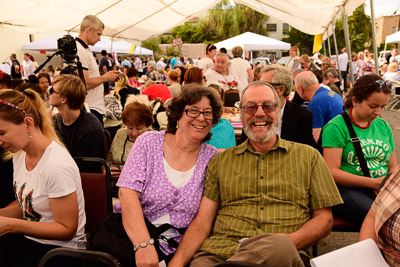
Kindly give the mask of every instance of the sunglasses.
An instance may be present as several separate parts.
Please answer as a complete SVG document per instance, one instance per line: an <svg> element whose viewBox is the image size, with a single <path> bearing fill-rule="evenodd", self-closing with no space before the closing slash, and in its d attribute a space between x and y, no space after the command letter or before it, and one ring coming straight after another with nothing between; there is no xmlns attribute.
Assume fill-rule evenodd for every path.
<svg viewBox="0 0 400 267"><path fill-rule="evenodd" d="M277 107L277 103L265 103L261 104L249 104L245 106L242 106L242 108L246 114L252 115L256 113L258 109L258 108L260 105L265 113L270 113L275 111Z"/></svg>
<svg viewBox="0 0 400 267"><path fill-rule="evenodd" d="M363 87L375 86L376 89L384 89L382 88L386 87L390 89L392 89L392 85L390 81L378 80L377 80L373 83L362 86Z"/></svg>
<svg viewBox="0 0 400 267"><path fill-rule="evenodd" d="M49 92L52 96L53 93L59 94L59 92L56 92L52 86L51 86L49 90Z"/></svg>

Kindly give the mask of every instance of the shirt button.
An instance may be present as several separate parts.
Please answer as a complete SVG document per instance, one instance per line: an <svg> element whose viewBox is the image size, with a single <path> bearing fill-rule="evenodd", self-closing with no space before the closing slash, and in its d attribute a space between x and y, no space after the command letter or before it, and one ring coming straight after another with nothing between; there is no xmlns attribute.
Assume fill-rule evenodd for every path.
<svg viewBox="0 0 400 267"><path fill-rule="evenodd" d="M178 196L179 195L179 191L177 190L175 190L173 194L176 196Z"/></svg>
<svg viewBox="0 0 400 267"><path fill-rule="evenodd" d="M261 227L262 226L258 225L257 228L260 229Z"/></svg>
<svg viewBox="0 0 400 267"><path fill-rule="evenodd" d="M263 176L261 176L260 179L263 179Z"/></svg>
<svg viewBox="0 0 400 267"><path fill-rule="evenodd" d="M262 207L259 209L264 210L264 208Z"/></svg>

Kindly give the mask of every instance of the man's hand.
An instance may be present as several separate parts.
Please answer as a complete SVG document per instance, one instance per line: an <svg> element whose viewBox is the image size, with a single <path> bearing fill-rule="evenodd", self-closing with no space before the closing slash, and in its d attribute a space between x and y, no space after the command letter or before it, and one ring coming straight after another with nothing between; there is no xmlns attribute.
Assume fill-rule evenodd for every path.
<svg viewBox="0 0 400 267"><path fill-rule="evenodd" d="M106 72L103 76L106 81L104 82L114 82L118 80L119 80L120 74L119 72L115 70L113 70Z"/></svg>

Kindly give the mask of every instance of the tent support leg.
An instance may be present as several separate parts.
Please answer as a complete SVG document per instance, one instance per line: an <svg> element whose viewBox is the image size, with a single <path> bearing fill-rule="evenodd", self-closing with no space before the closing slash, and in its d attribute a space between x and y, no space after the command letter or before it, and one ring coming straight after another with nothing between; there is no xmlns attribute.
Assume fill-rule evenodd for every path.
<svg viewBox="0 0 400 267"><path fill-rule="evenodd" d="M335 29L332 23L333 31L334 43L335 47L336 59L336 69L339 71L337 72L341 71L339 69L338 54L337 42L336 38ZM340 83L342 83L342 79L340 74L340 72L338 76L339 76Z"/></svg>
<svg viewBox="0 0 400 267"><path fill-rule="evenodd" d="M351 49L349 34L348 27L348 21L347 16L343 7L342 8L342 18L344 33L345 40L348 57L349 66L349 70L351 83L353 86L354 82L354 77L352 68Z"/></svg>
<svg viewBox="0 0 400 267"><path fill-rule="evenodd" d="M331 47L330 42L330 38L329 35L327 41L328 39L328 49L329 61L331 57Z"/></svg>
<svg viewBox="0 0 400 267"><path fill-rule="evenodd" d="M376 74L379 74L379 69L378 54L376 40L376 29L375 22L374 5L373 0L370 0L371 18L372 37L373 45L374 57Z"/></svg>

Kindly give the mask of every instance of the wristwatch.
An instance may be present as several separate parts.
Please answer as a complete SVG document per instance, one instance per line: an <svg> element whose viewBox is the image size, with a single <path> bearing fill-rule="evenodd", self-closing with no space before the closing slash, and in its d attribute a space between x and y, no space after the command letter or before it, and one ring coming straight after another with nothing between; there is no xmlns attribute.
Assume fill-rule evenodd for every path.
<svg viewBox="0 0 400 267"><path fill-rule="evenodd" d="M147 242L144 241L134 246L134 250L135 252L140 248L145 248L149 245L154 245L154 239L152 238Z"/></svg>

